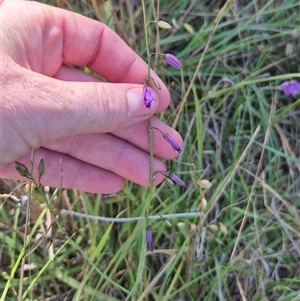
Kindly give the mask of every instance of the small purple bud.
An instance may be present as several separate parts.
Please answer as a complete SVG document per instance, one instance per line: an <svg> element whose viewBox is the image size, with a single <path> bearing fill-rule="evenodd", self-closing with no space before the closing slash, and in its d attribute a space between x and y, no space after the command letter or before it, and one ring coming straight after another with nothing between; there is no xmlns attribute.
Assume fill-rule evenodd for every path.
<svg viewBox="0 0 300 301"><path fill-rule="evenodd" d="M295 98L296 94L300 93L300 83L298 81L294 80L289 80L291 81L286 81L282 83L282 84L278 86L278 90L279 89L283 91L285 96L288 96L293 95Z"/></svg>
<svg viewBox="0 0 300 301"><path fill-rule="evenodd" d="M173 173L167 176L167 177L172 180L172 181L180 186L185 188L188 189L188 188L187 184L182 181L178 176Z"/></svg>
<svg viewBox="0 0 300 301"><path fill-rule="evenodd" d="M152 232L149 226L146 229L146 237L148 248L152 253L153 251L153 245Z"/></svg>
<svg viewBox="0 0 300 301"><path fill-rule="evenodd" d="M182 64L177 57L171 54L168 53L163 55L165 61L170 65L178 69L181 69L182 65Z"/></svg>
<svg viewBox="0 0 300 301"><path fill-rule="evenodd" d="M165 140L171 145L173 149L179 153L183 152L182 151L182 150L178 144L170 135L165 132L163 132L159 129L155 127L151 127L151 129L154 129L160 132Z"/></svg>
<svg viewBox="0 0 300 301"><path fill-rule="evenodd" d="M171 145L173 149L179 153L183 152L182 151L182 150L178 144L171 136L164 132L161 132L164 139Z"/></svg>
<svg viewBox="0 0 300 301"><path fill-rule="evenodd" d="M143 90L143 100L144 102L146 107L149 108L151 107L151 103L154 101L156 101L156 98L154 94L148 86L144 85Z"/></svg>

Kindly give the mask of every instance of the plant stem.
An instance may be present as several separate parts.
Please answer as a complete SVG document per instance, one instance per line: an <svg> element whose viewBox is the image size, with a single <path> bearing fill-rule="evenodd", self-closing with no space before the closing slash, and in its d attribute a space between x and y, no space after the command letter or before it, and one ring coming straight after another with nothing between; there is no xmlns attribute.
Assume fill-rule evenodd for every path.
<svg viewBox="0 0 300 301"><path fill-rule="evenodd" d="M71 211L63 209L60 212L61 214L90 219L105 222L116 222L120 223L131 222L135 222L146 219L142 216L137 217L121 218L115 218L99 216L91 215L83 213ZM147 216L147 219L152 220L165 220L177 218L193 218L202 216L205 214L202 212L188 212L186 213L167 214L165 215L157 215Z"/></svg>
<svg viewBox="0 0 300 301"><path fill-rule="evenodd" d="M142 4L143 18L144 25L145 37L146 48L147 56L148 69L146 82L147 86L150 86L151 79L150 76L150 69L151 55L149 47L148 33L147 29L148 25L146 14L146 11L145 4L144 0L141 0Z"/></svg>
<svg viewBox="0 0 300 301"><path fill-rule="evenodd" d="M149 209L151 202L154 190L154 179L153 181L154 175L154 163L153 142L153 137L151 128L152 126L152 120L150 117L149 122L149 127L148 127L150 154L150 185L149 192L147 200L147 203L145 207L146 211L146 218L149 214ZM144 25L145 37L146 47L147 57L148 69L146 81L146 85L150 87L151 81L150 71L151 59L151 55L149 47L148 32L148 24L146 14L145 2L142 0L143 19Z"/></svg>

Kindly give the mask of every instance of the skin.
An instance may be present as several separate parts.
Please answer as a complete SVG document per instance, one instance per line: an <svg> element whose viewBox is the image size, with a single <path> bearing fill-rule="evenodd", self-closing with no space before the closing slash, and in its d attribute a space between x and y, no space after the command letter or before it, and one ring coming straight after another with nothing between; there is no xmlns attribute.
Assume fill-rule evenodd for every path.
<svg viewBox="0 0 300 301"><path fill-rule="evenodd" d="M152 85L156 100L151 105L150 109L145 108L142 99L142 90L147 70L147 64L111 30L105 25L77 14L31 1L13 0L1 1L2 18L1 27L2 37L1 46L1 99L0 103L1 115L0 178L22 179L15 170L15 160L30 166L30 151L34 148L34 174L36 178L37 165L42 157L45 162L45 173L42 179L42 185L60 186L62 169L63 187L99 193L113 193L122 189L126 179L147 187L150 182L150 165L149 154L148 121L151 116L166 109L169 104L170 98L167 88L154 72L150 75L160 83L161 91ZM164 139L159 132L154 130L154 171L166 171L162 160L172 160L178 155ZM152 125L169 134L181 147L183 143L179 134L154 116ZM97 78L81 71L75 66L85 66L105 78L108 82L102 82ZM163 181L163 175L158 175L155 180L155 185ZM126 98L128 91L132 91L129 106Z"/></svg>

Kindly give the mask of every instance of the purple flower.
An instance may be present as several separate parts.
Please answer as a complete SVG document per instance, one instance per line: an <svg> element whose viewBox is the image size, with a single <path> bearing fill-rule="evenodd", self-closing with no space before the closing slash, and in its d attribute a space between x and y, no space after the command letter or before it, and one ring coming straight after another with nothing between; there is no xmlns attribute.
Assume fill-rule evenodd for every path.
<svg viewBox="0 0 300 301"><path fill-rule="evenodd" d="M178 144L170 135L165 132L163 132L157 128L155 127L150 128L153 129L154 129L160 132L165 140L171 145L173 149L179 153L183 152L182 151L182 150Z"/></svg>
<svg viewBox="0 0 300 301"><path fill-rule="evenodd" d="M173 181L171 182L178 184L178 185L187 189L188 189L188 188L187 184L182 181L178 176L173 173L169 175L166 176L171 180Z"/></svg>
<svg viewBox="0 0 300 301"><path fill-rule="evenodd" d="M153 245L152 232L149 226L146 229L146 237L148 248L152 253L153 250Z"/></svg>
<svg viewBox="0 0 300 301"><path fill-rule="evenodd" d="M143 100L144 102L146 107L149 108L151 107L151 103L154 101L156 101L156 98L154 94L148 86L144 85L143 90Z"/></svg>
<svg viewBox="0 0 300 301"><path fill-rule="evenodd" d="M165 61L170 65L178 69L181 69L182 65L182 64L177 57L171 54L168 53L163 55Z"/></svg>
<svg viewBox="0 0 300 301"><path fill-rule="evenodd" d="M188 189L188 187L186 183L181 180L178 176L173 173L166 172L162 171L159 171L155 174L159 173L163 174L171 184L176 184L184 188Z"/></svg>
<svg viewBox="0 0 300 301"><path fill-rule="evenodd" d="M161 132L162 135L165 140L171 145L173 149L179 153L183 152L182 151L182 150L178 144L171 136L164 132Z"/></svg>
<svg viewBox="0 0 300 301"><path fill-rule="evenodd" d="M285 96L288 96L293 95L295 97L297 93L300 93L300 83L298 81L294 80L289 80L291 81L286 81L282 83L282 84L278 86L278 90L279 89L283 91Z"/></svg>

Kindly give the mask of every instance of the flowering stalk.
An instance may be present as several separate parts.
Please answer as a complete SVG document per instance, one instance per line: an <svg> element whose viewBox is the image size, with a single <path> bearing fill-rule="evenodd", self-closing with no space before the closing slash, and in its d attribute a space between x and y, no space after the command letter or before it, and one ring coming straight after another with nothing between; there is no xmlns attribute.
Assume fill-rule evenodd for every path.
<svg viewBox="0 0 300 301"><path fill-rule="evenodd" d="M145 208L146 224L145 222L146 232L146 240L149 247L149 233L148 222L149 210L151 203L152 197L154 193L154 162L153 141L153 137L151 128L152 126L152 118L149 118L149 122L148 133L149 137L150 157L150 186L148 196L146 200ZM146 81L143 92L148 91L151 97L152 93L149 87L151 83L150 67L151 59L151 55L149 47L148 36L146 12L145 4L144 0L141 0L142 4L143 18L145 35L145 39L147 55L148 70L147 73ZM145 98L146 94L143 93L143 97L146 107L148 104L150 108L152 100L150 98L150 102L146 101ZM138 269L143 269L143 265L140 264ZM143 236L144 244L145 242L145 236ZM152 239L152 234L150 229L151 237ZM153 244L152 247L151 252L153 249Z"/></svg>
<svg viewBox="0 0 300 301"><path fill-rule="evenodd" d="M144 0L142 0L143 21L144 21L145 41L146 45L147 57L148 69L146 81L146 85L150 87L151 80L150 71L151 55L149 47L148 37L147 30L147 24L145 3ZM152 131L149 131L149 135L150 153L150 162L151 160L150 167L150 201L153 190L153 177L154 169L153 165L154 159L153 148L153 144ZM150 128L152 124L152 120L150 117L149 122L149 126Z"/></svg>
<svg viewBox="0 0 300 301"><path fill-rule="evenodd" d="M148 37L147 30L147 25L148 23L146 17L146 11L145 4L144 0L140 1L142 2L143 20L144 23L145 39L146 46L147 56L148 69L146 83L147 86L150 86L150 69L151 55L149 47Z"/></svg>

